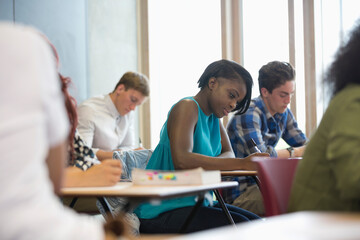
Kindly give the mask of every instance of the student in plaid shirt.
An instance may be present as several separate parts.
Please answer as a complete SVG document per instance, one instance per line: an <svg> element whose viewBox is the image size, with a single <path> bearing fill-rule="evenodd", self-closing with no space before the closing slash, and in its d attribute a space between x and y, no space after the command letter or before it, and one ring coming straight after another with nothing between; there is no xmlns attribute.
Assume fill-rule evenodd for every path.
<svg viewBox="0 0 360 240"><path fill-rule="evenodd" d="M259 82L260 96L253 99L247 112L241 115L236 113L226 128L236 157L243 158L256 151L250 139L253 139L260 151L269 153L271 157L298 157L302 156L307 140L306 136L298 127L298 125L291 111L288 106L295 89L295 71L289 63L285 62L273 61L263 66L259 71ZM239 177L237 178L228 178L225 180L237 180L239 183L239 187L224 191L224 196L227 202L241 207L256 213L262 216L263 210L263 205L260 193L253 178L249 177ZM275 150L275 148L281 137L290 147L286 149ZM256 191L256 195L249 196L245 194L241 196L246 190Z"/></svg>

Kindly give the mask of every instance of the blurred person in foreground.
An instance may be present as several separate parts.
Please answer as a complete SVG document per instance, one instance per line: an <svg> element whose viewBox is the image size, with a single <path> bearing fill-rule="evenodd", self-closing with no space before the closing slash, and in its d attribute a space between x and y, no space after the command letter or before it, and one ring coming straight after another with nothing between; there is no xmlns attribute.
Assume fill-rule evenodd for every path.
<svg viewBox="0 0 360 240"><path fill-rule="evenodd" d="M63 183L63 175L67 152L67 141L69 125L56 71L54 58L48 45L39 32L30 27L16 25L11 23L0 23L0 84L0 149L2 153L0 160L0 184L2 191L0 202L1 209L0 226L0 239L116 239L116 236L124 233L125 229L121 221L112 219L103 225L93 218L88 216L81 216L70 210L63 207L58 196Z"/></svg>
<svg viewBox="0 0 360 240"><path fill-rule="evenodd" d="M330 66L324 80L328 85L332 92L332 98L316 132L310 141L305 151L303 158L299 163L294 180L289 205L289 211L302 211L306 210L327 211L336 211L359 212L360 206L360 105L360 21L358 21L352 32L348 41L344 45L340 47L333 62Z"/></svg>

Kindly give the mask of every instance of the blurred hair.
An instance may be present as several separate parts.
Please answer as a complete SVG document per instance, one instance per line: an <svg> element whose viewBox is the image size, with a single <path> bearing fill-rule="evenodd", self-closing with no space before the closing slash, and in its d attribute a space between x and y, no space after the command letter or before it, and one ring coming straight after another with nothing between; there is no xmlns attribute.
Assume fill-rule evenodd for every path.
<svg viewBox="0 0 360 240"><path fill-rule="evenodd" d="M73 164L75 159L74 151L74 138L78 120L78 117L76 108L77 104L75 98L70 95L68 91L68 88L72 81L70 77L66 77L62 76L59 72L60 63L59 58L59 56L55 47L45 35L42 35L48 43L50 46L53 52L55 58L57 71L58 71L58 74L61 85L61 90L63 94L65 102L65 105L68 117L70 124L70 131L68 137L68 146L70 149L69 153L70 155L70 163Z"/></svg>
<svg viewBox="0 0 360 240"><path fill-rule="evenodd" d="M70 124L70 132L68 137L68 141L70 149L70 155L71 163L72 165L75 157L73 153L75 152L74 145L74 140L75 132L77 127L78 117L76 108L77 104L75 98L70 95L68 91L68 87L72 82L70 78L62 76L59 72L59 76L61 83L61 90L64 96L65 101L65 105L67 112Z"/></svg>
<svg viewBox="0 0 360 240"><path fill-rule="evenodd" d="M330 66L325 76L324 81L326 83L328 83L332 98L345 87L351 83L360 84L360 19L358 19L355 24L349 37L348 41L339 48L335 56L335 59Z"/></svg>

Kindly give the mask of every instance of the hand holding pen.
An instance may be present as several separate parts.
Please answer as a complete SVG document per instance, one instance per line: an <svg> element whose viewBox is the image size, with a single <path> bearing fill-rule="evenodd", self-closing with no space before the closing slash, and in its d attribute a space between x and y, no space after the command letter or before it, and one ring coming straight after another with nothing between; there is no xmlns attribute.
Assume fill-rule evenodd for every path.
<svg viewBox="0 0 360 240"><path fill-rule="evenodd" d="M240 159L242 162L242 167L239 169L250 170L257 170L257 166L255 162L253 161L252 160L253 157L269 157L269 154L267 153L262 153L258 147L257 147L255 142L251 137L249 144L250 142L251 146L255 148L256 152L253 153L243 158L240 158Z"/></svg>
<svg viewBox="0 0 360 240"><path fill-rule="evenodd" d="M266 157L270 156L269 155L268 153L262 153L256 144L256 143L252 137L250 140L250 142L252 146L255 150L257 152L253 153L253 154L257 156Z"/></svg>
<svg viewBox="0 0 360 240"><path fill-rule="evenodd" d="M257 153L261 153L260 149L257 147L256 143L252 137L250 140L250 142L256 151Z"/></svg>
<svg viewBox="0 0 360 240"><path fill-rule="evenodd" d="M263 152L265 153L262 153L256 144L256 143L253 138L251 138L249 144L250 142L251 146L255 149L255 152L246 157L245 159L251 163L251 170L257 170L257 166L255 162L253 161L252 160L253 157L268 157L270 156L269 153ZM258 183L258 180L256 176L254 176L255 179Z"/></svg>
<svg viewBox="0 0 360 240"><path fill-rule="evenodd" d="M256 143L253 138L250 138L250 142L252 146L255 150L256 152L261 153L261 152L257 145L256 144Z"/></svg>

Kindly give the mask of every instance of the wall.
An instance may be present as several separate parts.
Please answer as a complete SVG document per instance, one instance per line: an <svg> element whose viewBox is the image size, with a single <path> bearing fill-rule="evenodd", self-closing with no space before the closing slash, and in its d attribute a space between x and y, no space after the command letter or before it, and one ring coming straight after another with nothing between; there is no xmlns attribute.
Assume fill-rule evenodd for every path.
<svg viewBox="0 0 360 240"><path fill-rule="evenodd" d="M13 21L13 0L0 0L0 20Z"/></svg>
<svg viewBox="0 0 360 240"><path fill-rule="evenodd" d="M88 28L89 70L90 96L111 92L122 75L127 71L137 71L137 38L136 15L136 1L132 0L108 0L104 1L98 0L88 0Z"/></svg>
<svg viewBox="0 0 360 240"><path fill-rule="evenodd" d="M124 73L128 71L137 71L138 68L137 63L137 31L136 8L136 1L132 0L88 0L88 35L89 91L89 97L112 92L116 84ZM136 126L139 126L138 116L138 110L136 110ZM136 127L136 138L139 138L139 128Z"/></svg>
<svg viewBox="0 0 360 240"><path fill-rule="evenodd" d="M9 20L9 14L16 23L21 23L34 26L45 34L55 46L59 54L61 66L59 71L65 76L70 76L74 82L74 86L70 90L72 95L79 101L88 97L87 68L86 11L86 0L80 0L75 1L69 0L54 0L50 1L44 0L14 0L16 1L1 0L0 9L3 9L3 5L6 6L7 12L3 16L0 11L0 19L5 19Z"/></svg>
<svg viewBox="0 0 360 240"><path fill-rule="evenodd" d="M34 26L45 34L55 46L59 54L61 65L60 71L65 76L70 76L74 84L70 91L79 103L92 96L111 92L122 75L127 71L137 71L137 40L136 1L132 0L60 0L0 0L0 20L12 21Z"/></svg>

